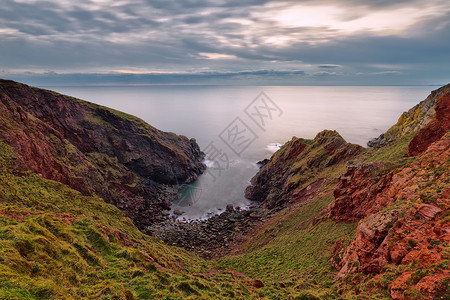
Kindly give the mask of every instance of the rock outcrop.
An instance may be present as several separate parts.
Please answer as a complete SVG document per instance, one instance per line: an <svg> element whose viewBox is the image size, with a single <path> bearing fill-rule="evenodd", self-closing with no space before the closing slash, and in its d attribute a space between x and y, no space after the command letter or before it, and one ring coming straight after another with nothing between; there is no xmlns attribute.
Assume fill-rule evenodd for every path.
<svg viewBox="0 0 450 300"><path fill-rule="evenodd" d="M109 189L105 180L101 175L99 171L82 152L72 145L61 133L45 123L36 118L15 102L13 99L3 92L3 87L0 87L0 140L13 147L19 155L17 156L15 169L20 170L29 170L42 175L45 178L54 180L68 185L86 195L96 193L106 198L110 197Z"/></svg>
<svg viewBox="0 0 450 300"><path fill-rule="evenodd" d="M328 169L342 162L346 162L359 154L363 148L358 145L350 144L345 141L336 131L325 130L316 135L315 140L308 140L294 137L293 139L282 146L251 180L251 186L247 187L245 194L246 198L257 201L261 201L266 208L273 209L279 209L290 203L304 201L311 197L319 188L327 174Z"/></svg>
<svg viewBox="0 0 450 300"><path fill-rule="evenodd" d="M367 216L380 210L389 204L389 200L385 199L375 199L385 188L391 184L393 174L388 172L388 168L383 162L377 162L373 163L364 163L348 167L346 172L340 176L338 185L334 192L335 202L331 210L332 215L336 221L358 221Z"/></svg>
<svg viewBox="0 0 450 300"><path fill-rule="evenodd" d="M409 134L413 134L429 124L435 117L435 109L436 101L445 94L450 92L450 84L449 84L436 90L432 91L430 95L424 100L406 112L401 115L397 123L390 128L387 132L374 139L371 140L366 144L370 147L380 147L388 144L400 138Z"/></svg>
<svg viewBox="0 0 450 300"><path fill-rule="evenodd" d="M191 182L206 168L202 162L203 154L194 140L172 133L160 131L137 118L114 110L50 91L31 87L11 81L0 80L1 122L0 139L15 148L19 156L20 168L27 169L40 174L46 178L62 182L87 195L95 193L118 206L142 228L162 218L161 210L169 208L166 200L160 195L164 193L164 185Z"/></svg>
<svg viewBox="0 0 450 300"><path fill-rule="evenodd" d="M436 100L435 111L435 118L426 126L420 129L410 143L408 149L408 155L413 156L418 155L422 153L434 142L438 140L445 134L447 130L450 130L450 93L447 93Z"/></svg>
<svg viewBox="0 0 450 300"><path fill-rule="evenodd" d="M442 220L441 212L450 208L450 203L448 183L450 178L449 170L450 166L450 132L435 143L413 163L400 171L391 171L390 182L366 197L360 206L355 206L353 210L358 211L369 204L363 202L387 204L379 207L376 212L367 212L367 217L361 220L358 226L356 237L347 250L342 261L342 268L338 276L342 276L350 272L348 264L358 261L358 269L366 273L379 272L383 266L389 263L400 264L405 258L407 262L412 255L406 249L408 245L408 240L415 240L414 244L421 243L420 248L425 249L431 244L427 241L430 237L443 243L450 242L446 228L450 230L450 222ZM336 217L341 213L342 209L336 209L332 211ZM339 220L346 219L339 216Z"/></svg>
<svg viewBox="0 0 450 300"><path fill-rule="evenodd" d="M253 200L260 200L267 208L282 207L293 208L289 204L310 199L318 199L335 186L333 191L334 201L313 218L312 226L320 226L320 222L358 222L354 238L347 245L344 238L335 241L330 260L332 266L337 272L336 278L338 287L350 283L353 295L368 296L382 290L395 299L439 299L450 294L448 283L449 274L450 228L449 212L450 206L450 84L431 93L429 97L401 116L398 123L377 139L368 143L373 149L364 149L346 143L336 132L326 131L319 133L314 141L294 138L273 155L270 160L251 181L252 185L246 189L246 196ZM324 188L319 187L325 181Z"/></svg>
<svg viewBox="0 0 450 300"><path fill-rule="evenodd" d="M428 121L426 126L413 129L416 133L408 146L408 156L418 156L409 163L391 166L379 162L352 166L340 177L338 186L334 192L336 198L330 214L336 221L359 221L355 238L340 256L337 279L353 273L383 273L386 266L391 265L397 266L400 273L392 282L391 297L395 299L409 299L407 295L413 290L428 299L445 294L444 279L448 277L448 253L450 241L450 223L448 216L450 205L450 159L450 134L449 130L450 110L450 93L446 93L437 99L434 106L428 109L435 111L434 118Z"/></svg>

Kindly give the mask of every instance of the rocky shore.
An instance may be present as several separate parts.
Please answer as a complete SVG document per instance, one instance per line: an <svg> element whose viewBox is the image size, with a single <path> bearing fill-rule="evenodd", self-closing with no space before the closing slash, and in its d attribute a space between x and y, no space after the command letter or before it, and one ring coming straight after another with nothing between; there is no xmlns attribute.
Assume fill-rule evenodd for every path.
<svg viewBox="0 0 450 300"><path fill-rule="evenodd" d="M150 235L157 237L170 245L178 246L195 253L201 257L207 259L222 257L231 252L237 244L242 243L246 236L252 232L256 227L272 215L272 211L259 205L252 206L247 210L243 210L236 208L229 204L224 212L220 214L204 220L197 220L185 222L176 220L175 218L168 219L167 221L153 224L145 228L144 232Z"/></svg>

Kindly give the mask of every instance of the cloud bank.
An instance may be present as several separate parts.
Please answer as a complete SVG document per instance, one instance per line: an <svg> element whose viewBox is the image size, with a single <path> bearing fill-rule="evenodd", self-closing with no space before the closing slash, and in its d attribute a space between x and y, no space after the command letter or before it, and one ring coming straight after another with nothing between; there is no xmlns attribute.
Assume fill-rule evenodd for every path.
<svg viewBox="0 0 450 300"><path fill-rule="evenodd" d="M197 0L180 1L164 0L81 0L77 1L61 0L3 0L0 9L0 61L1 77L20 78L42 82L56 80L73 80L84 74L100 83L116 83L118 78L139 83L215 83L247 80L248 84L351 84L435 84L446 83L450 77L448 65L450 61L450 4L443 0L418 1L414 0L389 1L327 0L277 1Z"/></svg>

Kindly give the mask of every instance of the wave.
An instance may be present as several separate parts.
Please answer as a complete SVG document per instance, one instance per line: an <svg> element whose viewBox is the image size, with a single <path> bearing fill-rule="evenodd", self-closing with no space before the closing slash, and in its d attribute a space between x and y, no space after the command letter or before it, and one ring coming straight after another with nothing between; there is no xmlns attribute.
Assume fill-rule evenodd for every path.
<svg viewBox="0 0 450 300"><path fill-rule="evenodd" d="M274 153L280 149L282 145L281 143L272 143L268 144L265 148L267 150L273 153Z"/></svg>
<svg viewBox="0 0 450 300"><path fill-rule="evenodd" d="M203 161L205 165L209 168L213 167L215 162L216 161L206 159Z"/></svg>

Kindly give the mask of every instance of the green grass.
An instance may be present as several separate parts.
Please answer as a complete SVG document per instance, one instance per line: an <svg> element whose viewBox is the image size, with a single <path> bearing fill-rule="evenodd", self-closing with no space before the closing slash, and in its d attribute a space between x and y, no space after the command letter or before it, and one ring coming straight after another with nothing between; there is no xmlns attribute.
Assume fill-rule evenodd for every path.
<svg viewBox="0 0 450 300"><path fill-rule="evenodd" d="M87 197L60 183L45 179L30 172L11 173L11 168L14 162L14 150L0 141L0 165L2 166L0 176L0 299L78 299L82 298L109 299L158 299L167 296L173 299L202 297L203 299L232 298L251 298L247 283L234 277L232 273L224 270L208 275L211 264L179 248L167 246L158 240L143 234L115 207L106 203L99 197Z"/></svg>
<svg viewBox="0 0 450 300"><path fill-rule="evenodd" d="M405 157L408 151L408 147L410 142L414 136L414 134L407 134L394 142L386 145L380 148L370 148L366 150L366 154L363 156L365 157L364 162L372 162L379 161L396 163L397 162Z"/></svg>
<svg viewBox="0 0 450 300"><path fill-rule="evenodd" d="M355 235L357 223L338 223L326 219L312 226L313 219L334 200L332 193L339 175L346 170L345 161L335 160L322 145L313 140L293 139L287 146L300 142L305 146L303 154L292 158L289 150L276 152L270 164L280 163L277 170L282 170L290 190L300 190L320 178L326 178L319 191L319 195L305 203L298 203L279 212L259 228L257 232L242 245L240 254L209 262L203 260L181 249L166 245L156 239L143 234L116 208L97 196L87 197L63 184L45 179L33 173L14 169L15 154L12 148L0 142L0 299L254 299L360 299L388 299L391 282L405 271L414 272L408 282L413 285L429 274L448 268L449 251L447 245L438 240L428 241L430 247L441 247L443 260L424 270L415 262L405 265L387 265L379 276L359 273L350 274L341 281L334 282L336 272L331 266L332 250L337 241L342 241L345 249ZM405 158L413 134L408 132L409 128L417 126L422 107L418 106L403 116L386 134L395 141L380 148L364 149L358 157L351 157L352 163L383 161L387 164L384 173L410 165L416 158ZM112 130L114 122L126 122L141 129L143 135L164 140L163 144L175 152L180 137L173 134L164 135L136 117L75 98L48 91L54 95L86 108L84 122ZM121 177L128 171L116 158L101 153L89 153L87 166L71 159L77 155L77 149L66 141L56 141L57 137L50 134L45 138L51 143L60 145L54 157L58 163L79 174L93 162L107 181L124 183ZM448 185L447 164L431 168L424 178L441 178L439 182L419 181L420 196L411 200L401 199L381 211L400 210L400 217L404 218L411 207L421 203L434 203L443 209L439 222L446 222L450 217L444 203L438 201L440 193ZM340 138L336 131L323 131L315 138ZM410 249L417 248L426 242L410 238L407 242ZM253 279L261 280L265 285L260 290L251 286ZM412 287L404 293L413 297L422 296ZM447 292L448 281L441 281L443 294ZM134 186L138 184L137 179L132 177L127 184ZM31 88L36 97L43 91ZM2 119L11 129L14 123Z"/></svg>
<svg viewBox="0 0 450 300"><path fill-rule="evenodd" d="M125 183L129 184L131 186L136 186L139 182L138 177L122 164L119 161L117 157L112 157L106 154L102 153L96 153L92 152L86 154L87 158L95 165L101 174L108 182ZM131 177L126 180L124 177Z"/></svg>
<svg viewBox="0 0 450 300"><path fill-rule="evenodd" d="M303 205L292 211L285 210L263 227L258 235L244 244L243 254L222 258L217 262L220 266L239 270L254 278L262 280L265 285L261 292L270 299L281 299L291 297L299 297L299 299L308 299L314 296L321 297L337 297L333 288L335 272L330 265L331 250L339 239L343 238L346 245L353 238L357 223L336 223L330 220L313 226L311 223L313 218L332 201L332 195L319 198Z"/></svg>

